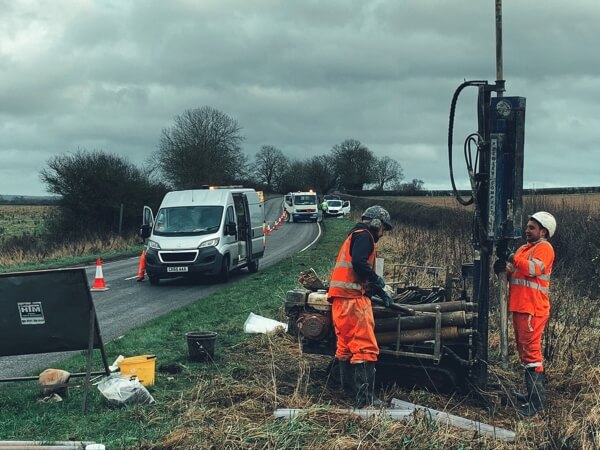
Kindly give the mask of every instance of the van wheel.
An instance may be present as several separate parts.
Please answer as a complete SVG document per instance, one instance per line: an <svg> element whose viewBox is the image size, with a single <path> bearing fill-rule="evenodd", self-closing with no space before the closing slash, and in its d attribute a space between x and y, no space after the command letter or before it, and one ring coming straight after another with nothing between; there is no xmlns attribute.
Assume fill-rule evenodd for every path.
<svg viewBox="0 0 600 450"><path fill-rule="evenodd" d="M149 278L150 284L154 286L159 285L160 281L160 278L156 276L149 276Z"/></svg>
<svg viewBox="0 0 600 450"><path fill-rule="evenodd" d="M247 266L249 272L251 273L255 273L258 271L259 267L259 260L258 259L250 261Z"/></svg>
<svg viewBox="0 0 600 450"><path fill-rule="evenodd" d="M230 268L229 257L225 255L222 259L221 268L220 273L218 279L219 282L224 283L228 282L228 281L230 277Z"/></svg>

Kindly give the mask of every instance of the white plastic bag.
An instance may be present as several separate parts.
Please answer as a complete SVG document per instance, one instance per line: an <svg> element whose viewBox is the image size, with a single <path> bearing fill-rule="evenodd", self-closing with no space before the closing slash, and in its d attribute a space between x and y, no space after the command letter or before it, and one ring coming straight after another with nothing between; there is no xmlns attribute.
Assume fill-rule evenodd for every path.
<svg viewBox="0 0 600 450"><path fill-rule="evenodd" d="M101 381L98 385L98 389L110 404L121 405L146 404L155 403L154 399L147 389L140 383L138 379L130 379L117 374L112 374Z"/></svg>
<svg viewBox="0 0 600 450"><path fill-rule="evenodd" d="M267 318L257 315L251 312L246 320L244 324L244 332L247 333L263 333L263 334L274 331L278 327L282 327L287 332L287 324L271 319Z"/></svg>

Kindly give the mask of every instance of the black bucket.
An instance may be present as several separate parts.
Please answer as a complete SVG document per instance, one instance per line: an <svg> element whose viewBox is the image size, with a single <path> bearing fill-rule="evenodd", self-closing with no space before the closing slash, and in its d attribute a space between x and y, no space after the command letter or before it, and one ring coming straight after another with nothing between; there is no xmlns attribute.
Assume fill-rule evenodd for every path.
<svg viewBox="0 0 600 450"><path fill-rule="evenodd" d="M200 331L196 332L192 332L186 333L189 359L193 361L203 362L212 360L214 355L215 341L217 336L217 332L205 331Z"/></svg>

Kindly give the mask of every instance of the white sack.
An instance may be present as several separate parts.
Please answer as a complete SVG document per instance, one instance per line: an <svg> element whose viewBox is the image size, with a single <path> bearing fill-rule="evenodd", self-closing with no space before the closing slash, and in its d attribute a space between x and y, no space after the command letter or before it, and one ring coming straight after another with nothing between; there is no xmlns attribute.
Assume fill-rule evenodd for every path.
<svg viewBox="0 0 600 450"><path fill-rule="evenodd" d="M287 332L287 324L271 319L260 316L255 314L251 312L246 320L244 324L244 332L247 333L263 333L263 334L274 331L276 328L281 327Z"/></svg>

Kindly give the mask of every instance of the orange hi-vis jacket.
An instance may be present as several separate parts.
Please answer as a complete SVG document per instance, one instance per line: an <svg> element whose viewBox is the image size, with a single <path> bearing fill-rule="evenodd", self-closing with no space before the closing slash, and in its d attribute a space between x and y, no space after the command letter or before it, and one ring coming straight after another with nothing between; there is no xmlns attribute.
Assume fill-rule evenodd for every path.
<svg viewBox="0 0 600 450"><path fill-rule="evenodd" d="M365 295L366 282L361 282L353 268L352 261L352 257L350 253L350 248L353 236L358 233L367 233L372 240L372 236L367 229L359 229L350 233L341 247L331 276L328 293L328 300L335 297L342 298L357 298ZM367 259L367 263L374 267L376 258L375 244L373 240L373 250Z"/></svg>
<svg viewBox="0 0 600 450"><path fill-rule="evenodd" d="M540 317L549 316L550 310L550 304L548 295L550 284L550 278L555 255L552 245L545 239L541 239L533 243L528 243L520 247L514 256L510 278L509 311L514 312L525 313Z"/></svg>

